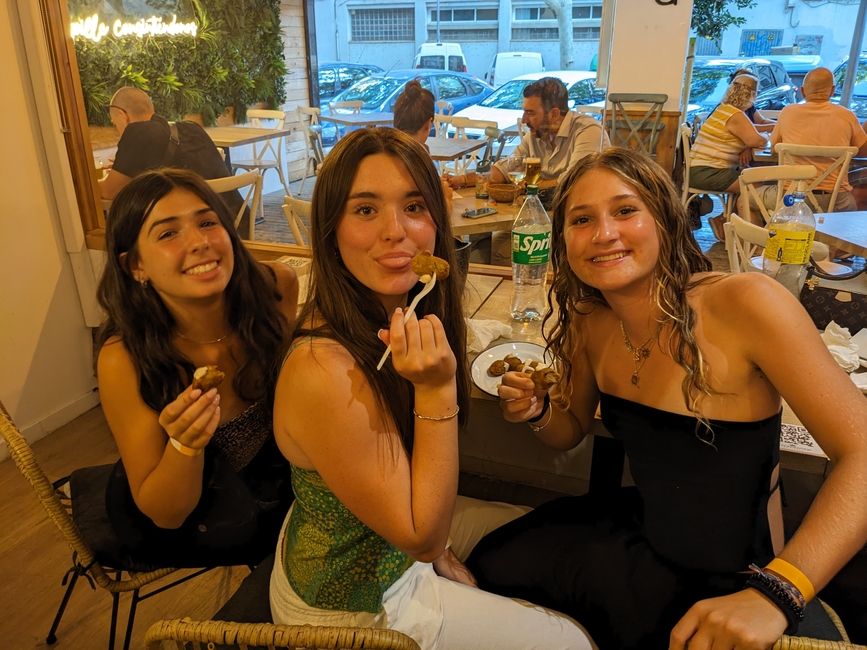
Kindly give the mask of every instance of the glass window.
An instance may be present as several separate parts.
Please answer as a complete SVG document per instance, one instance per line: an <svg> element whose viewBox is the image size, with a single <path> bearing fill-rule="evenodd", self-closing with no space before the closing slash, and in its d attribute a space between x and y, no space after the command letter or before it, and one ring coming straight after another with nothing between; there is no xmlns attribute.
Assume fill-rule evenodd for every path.
<svg viewBox="0 0 867 650"><path fill-rule="evenodd" d="M453 21L475 21L475 10L471 9L463 9L457 10L457 9L453 11Z"/></svg>
<svg viewBox="0 0 867 650"><path fill-rule="evenodd" d="M498 20L498 9L476 9L476 20Z"/></svg>
<svg viewBox="0 0 867 650"><path fill-rule="evenodd" d="M466 90L460 78L450 75L442 75L437 77L436 81L439 92L439 100L446 100L466 96Z"/></svg>
<svg viewBox="0 0 867 650"><path fill-rule="evenodd" d="M761 92L771 88L777 85L773 76L770 66L766 65L757 65L755 70L759 80L759 91Z"/></svg>
<svg viewBox="0 0 867 650"><path fill-rule="evenodd" d="M589 19L591 16L591 6L579 6L577 7L573 7L572 12L572 19Z"/></svg>
<svg viewBox="0 0 867 650"><path fill-rule="evenodd" d="M447 58L449 59L449 63L448 70L456 72L466 72L466 66L464 60L462 56L455 55L451 55Z"/></svg>
<svg viewBox="0 0 867 650"><path fill-rule="evenodd" d="M528 80L512 80L502 86L480 103L481 106L488 107L515 110L523 110L523 90L531 82Z"/></svg>
<svg viewBox="0 0 867 650"><path fill-rule="evenodd" d="M474 80L470 80L464 79L465 83L469 90L469 94L474 95L480 94L484 91L485 87L481 84Z"/></svg>
<svg viewBox="0 0 867 650"><path fill-rule="evenodd" d="M400 80L387 78L368 78L360 81L339 95L339 101L349 101L362 100L364 109L376 111L395 90L402 86L405 82Z"/></svg>
<svg viewBox="0 0 867 650"><path fill-rule="evenodd" d="M366 9L356 8L350 10L351 28L351 35L352 41L380 42L399 41L414 41L414 8L374 9Z"/></svg>
<svg viewBox="0 0 867 650"><path fill-rule="evenodd" d="M569 90L568 95L570 100L573 100L575 105L587 104L595 101L594 89L592 80L577 81Z"/></svg>
<svg viewBox="0 0 867 650"><path fill-rule="evenodd" d="M514 9L514 20L534 20L538 18L538 8L530 8L520 7Z"/></svg>
<svg viewBox="0 0 867 650"><path fill-rule="evenodd" d="M444 69L444 55L424 55L419 58L418 68L431 69Z"/></svg>

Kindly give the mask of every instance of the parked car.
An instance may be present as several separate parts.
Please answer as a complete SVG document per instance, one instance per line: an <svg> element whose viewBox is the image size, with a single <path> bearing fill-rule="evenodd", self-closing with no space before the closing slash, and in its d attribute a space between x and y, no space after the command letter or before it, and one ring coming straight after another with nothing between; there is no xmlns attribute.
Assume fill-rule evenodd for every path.
<svg viewBox="0 0 867 650"><path fill-rule="evenodd" d="M862 52L859 56L858 65L856 69L856 78L849 107L858 117L861 120L867 119L867 52ZM845 82L848 62L848 57L834 70L835 94L830 100L836 103L840 102L842 89Z"/></svg>
<svg viewBox="0 0 867 650"><path fill-rule="evenodd" d="M495 88L521 75L544 71L542 55L537 52L500 52L495 55L489 71L485 75L485 80Z"/></svg>
<svg viewBox="0 0 867 650"><path fill-rule="evenodd" d="M772 61L780 62L796 86L800 87L803 81L804 76L811 70L823 65L821 55L793 54L782 54L780 55L766 55L762 57Z"/></svg>
<svg viewBox="0 0 867 650"><path fill-rule="evenodd" d="M466 61L460 43L424 43L418 49L413 66L418 69L426 69L447 70L455 72L467 72Z"/></svg>
<svg viewBox="0 0 867 650"><path fill-rule="evenodd" d="M523 113L523 89L532 82L547 76L552 76L562 80L568 89L570 102L572 106L596 102L605 100L605 90L595 87L596 72L567 70L563 71L537 72L519 76L501 86L488 97L477 104L456 112L455 115L472 119L495 121L500 129L514 126ZM482 134L468 129L468 135L478 137Z"/></svg>
<svg viewBox="0 0 867 650"><path fill-rule="evenodd" d="M395 101L409 80L418 79L422 87L432 91L435 101L444 100L452 104L454 112L481 101L493 92L493 88L481 80L469 74L436 70L410 69L408 70L396 70L371 76L361 80L335 97L333 101L355 101L360 100L364 103L361 112L393 112ZM333 126L325 123L322 131L323 143L327 145L336 141L337 131ZM322 106L322 113L328 115L330 109L326 106Z"/></svg>
<svg viewBox="0 0 867 650"><path fill-rule="evenodd" d="M789 104L796 102L796 87L781 63L762 58L724 58L697 56L694 63L690 88L689 103L700 107L688 112L688 118L697 113L707 113L713 110L720 102L729 84L729 75L739 68L747 69L758 78L758 92L755 104L757 109L778 110Z"/></svg>
<svg viewBox="0 0 867 650"><path fill-rule="evenodd" d="M371 64L334 62L321 64L318 70L318 81L320 105L335 97L339 93L348 88L358 81L373 74L385 72L381 67Z"/></svg>

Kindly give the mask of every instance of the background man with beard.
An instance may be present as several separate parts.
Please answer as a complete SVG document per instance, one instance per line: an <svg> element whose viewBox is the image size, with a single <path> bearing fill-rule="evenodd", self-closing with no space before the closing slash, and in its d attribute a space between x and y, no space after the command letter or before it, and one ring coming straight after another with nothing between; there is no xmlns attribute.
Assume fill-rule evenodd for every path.
<svg viewBox="0 0 867 650"><path fill-rule="evenodd" d="M600 123L590 117L568 110L568 89L558 78L545 77L526 86L523 91L523 121L528 129L512 156L535 157L541 160L541 178L555 180L580 159L610 146L610 142ZM508 173L511 165L524 164L508 158L496 162L491 171L491 182L508 182Z"/></svg>

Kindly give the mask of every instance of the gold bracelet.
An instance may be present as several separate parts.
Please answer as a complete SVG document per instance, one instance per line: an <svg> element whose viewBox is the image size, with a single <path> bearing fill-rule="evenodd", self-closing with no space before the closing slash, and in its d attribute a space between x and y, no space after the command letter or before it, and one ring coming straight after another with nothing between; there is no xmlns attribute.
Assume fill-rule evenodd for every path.
<svg viewBox="0 0 867 650"><path fill-rule="evenodd" d="M422 420L437 421L444 421L449 420L455 418L458 414L460 410L459 405L456 405L455 410L453 413L443 416L427 416L419 414L413 407L413 412L414 416Z"/></svg>
<svg viewBox="0 0 867 650"><path fill-rule="evenodd" d="M553 416L553 411L554 407L551 405L549 405L547 411L548 411L547 416L543 421L538 423L534 423L528 422L528 425L533 432L539 432L550 424Z"/></svg>
<svg viewBox="0 0 867 650"><path fill-rule="evenodd" d="M191 457L196 457L202 455L204 452L204 448L194 448L184 445L174 438L170 437L169 436L169 440L172 446L180 453L186 456Z"/></svg>
<svg viewBox="0 0 867 650"><path fill-rule="evenodd" d="M815 596L815 589L812 583L809 579L799 568L780 558L774 558L765 568L788 582L798 590L807 602L811 601Z"/></svg>

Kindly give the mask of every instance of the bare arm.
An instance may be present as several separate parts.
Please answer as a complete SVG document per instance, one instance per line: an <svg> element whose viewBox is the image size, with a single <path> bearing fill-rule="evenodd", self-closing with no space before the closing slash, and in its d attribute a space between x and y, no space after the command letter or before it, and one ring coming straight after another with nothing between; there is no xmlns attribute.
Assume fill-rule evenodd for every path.
<svg viewBox="0 0 867 650"><path fill-rule="evenodd" d="M113 199L131 180L131 178L111 168L104 178L98 181L102 199Z"/></svg>
<svg viewBox="0 0 867 650"><path fill-rule="evenodd" d="M278 307L286 318L290 329L294 326L299 298L299 284L296 271L292 268L282 263L270 261L267 261L262 263L273 270L275 274L277 287L281 297Z"/></svg>
<svg viewBox="0 0 867 650"><path fill-rule="evenodd" d="M188 388L159 415L146 405L139 394L138 376L131 357L121 341L108 342L100 351L98 359L98 376L100 396L105 415L116 442L127 474L132 495L139 510L161 528L178 528L199 502L202 485L203 455L192 456L184 455L167 442L170 435L191 449L201 449L208 443L219 421L220 414L218 394L215 388L203 395Z"/></svg>
<svg viewBox="0 0 867 650"><path fill-rule="evenodd" d="M764 147L766 144L766 138L760 134L742 111L731 116L726 123L727 130L733 135L741 140L746 146L754 148Z"/></svg>
<svg viewBox="0 0 867 650"><path fill-rule="evenodd" d="M380 409L370 385L350 354L334 341L316 340L299 344L285 362L277 384L274 427L277 443L292 463L317 470L337 498L365 524L396 547L420 561L430 562L441 556L446 544L457 488L458 464L457 419L414 419L414 449L408 458L389 416ZM393 317L390 335L393 362L397 371L414 385L416 413L430 417L440 417L455 413L457 400L455 376L456 363L439 320L429 315L420 321L413 316L405 324L400 312Z"/></svg>

